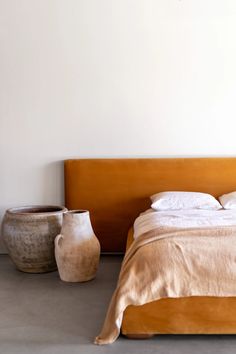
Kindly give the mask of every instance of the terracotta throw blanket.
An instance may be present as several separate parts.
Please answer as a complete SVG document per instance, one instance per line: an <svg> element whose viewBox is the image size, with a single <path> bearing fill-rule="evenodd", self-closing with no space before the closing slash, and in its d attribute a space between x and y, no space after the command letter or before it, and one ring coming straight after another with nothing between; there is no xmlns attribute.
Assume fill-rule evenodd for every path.
<svg viewBox="0 0 236 354"><path fill-rule="evenodd" d="M236 296L236 226L217 227L188 229L158 228L147 233L136 239L127 252L123 261L117 286L110 303L101 333L95 340L95 344L106 344L114 342L119 335L124 311L128 305L142 305L163 298L174 298L196 296Z"/></svg>

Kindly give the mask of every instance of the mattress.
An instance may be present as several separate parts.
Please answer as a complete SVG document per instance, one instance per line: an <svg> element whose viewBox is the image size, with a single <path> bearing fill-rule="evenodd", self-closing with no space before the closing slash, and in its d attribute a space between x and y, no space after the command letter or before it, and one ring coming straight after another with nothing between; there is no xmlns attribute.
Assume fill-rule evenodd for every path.
<svg viewBox="0 0 236 354"><path fill-rule="evenodd" d="M194 297L172 298L166 298L151 302L141 306L128 306L124 312L121 329L122 334L127 335L158 334L236 334L236 297L220 297L192 296ZM134 231L132 227L128 234L126 250L128 249L134 240Z"/></svg>
<svg viewBox="0 0 236 354"><path fill-rule="evenodd" d="M159 228L168 228L173 227L177 229L189 229L212 228L228 226L236 226L236 210L226 210L222 209L218 210L193 209L181 210L156 211L152 209L149 209L144 212L140 214L134 223L134 233L133 237L135 239L154 229Z"/></svg>

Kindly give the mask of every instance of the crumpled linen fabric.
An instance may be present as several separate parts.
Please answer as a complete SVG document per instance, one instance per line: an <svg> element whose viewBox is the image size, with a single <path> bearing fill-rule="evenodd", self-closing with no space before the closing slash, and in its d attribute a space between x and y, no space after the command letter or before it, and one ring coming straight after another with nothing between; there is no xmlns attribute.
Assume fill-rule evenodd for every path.
<svg viewBox="0 0 236 354"><path fill-rule="evenodd" d="M95 343L99 345L113 343L119 336L124 311L128 305L140 305L163 298L173 298L193 296L236 296L236 226L178 229L171 227L160 227L146 233L135 240L125 255L122 265L117 286L110 303L101 333L95 339Z"/></svg>

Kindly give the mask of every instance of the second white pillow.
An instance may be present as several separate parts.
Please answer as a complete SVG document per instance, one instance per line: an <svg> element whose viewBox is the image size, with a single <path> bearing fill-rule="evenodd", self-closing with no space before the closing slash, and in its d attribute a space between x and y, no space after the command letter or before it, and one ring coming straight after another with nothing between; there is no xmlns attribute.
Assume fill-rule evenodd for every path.
<svg viewBox="0 0 236 354"><path fill-rule="evenodd" d="M224 209L236 209L236 191L226 194L223 195L219 197L220 202Z"/></svg>

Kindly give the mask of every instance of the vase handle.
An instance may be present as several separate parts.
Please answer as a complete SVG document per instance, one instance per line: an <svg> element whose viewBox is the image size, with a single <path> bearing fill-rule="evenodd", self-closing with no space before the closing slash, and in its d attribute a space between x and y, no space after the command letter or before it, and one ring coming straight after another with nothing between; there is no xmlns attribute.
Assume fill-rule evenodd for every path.
<svg viewBox="0 0 236 354"><path fill-rule="evenodd" d="M60 241L64 238L62 234L60 234L56 236L55 241L55 246L59 247L60 249L61 243Z"/></svg>

